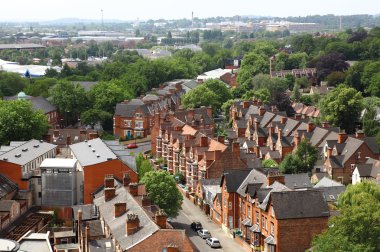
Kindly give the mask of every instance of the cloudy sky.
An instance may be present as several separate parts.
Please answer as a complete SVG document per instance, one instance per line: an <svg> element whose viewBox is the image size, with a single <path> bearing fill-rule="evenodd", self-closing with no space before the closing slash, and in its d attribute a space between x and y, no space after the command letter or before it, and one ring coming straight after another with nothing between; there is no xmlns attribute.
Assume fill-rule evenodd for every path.
<svg viewBox="0 0 380 252"><path fill-rule="evenodd" d="M157 19L161 18L170 19L191 18L191 12L194 11L194 16L202 18L206 17L223 16L246 15L277 16L281 17L292 16L303 16L317 14L330 14L341 15L364 14L380 14L380 0L374 0L273 0L182 0L63 0L59 1L53 0L2 0L0 6L0 20L34 21L49 20L53 20L62 18L101 19L101 9L104 9L104 19L135 20Z"/></svg>

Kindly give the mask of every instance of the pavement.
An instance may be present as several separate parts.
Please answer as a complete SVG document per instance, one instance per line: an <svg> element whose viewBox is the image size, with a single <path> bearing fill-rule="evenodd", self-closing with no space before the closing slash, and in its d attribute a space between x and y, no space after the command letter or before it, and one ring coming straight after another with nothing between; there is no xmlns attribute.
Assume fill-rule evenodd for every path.
<svg viewBox="0 0 380 252"><path fill-rule="evenodd" d="M235 252L244 252L245 250L235 241L231 238L217 225L196 206L188 199L184 197L182 208L178 216L171 221L172 227L179 229L185 229L186 233L190 239L198 249L199 251L204 252L214 251ZM203 227L203 228L209 230L212 236L219 239L222 247L221 249L215 249L211 248L207 245L205 240L198 236L199 235L190 228L190 224L195 221L200 221Z"/></svg>

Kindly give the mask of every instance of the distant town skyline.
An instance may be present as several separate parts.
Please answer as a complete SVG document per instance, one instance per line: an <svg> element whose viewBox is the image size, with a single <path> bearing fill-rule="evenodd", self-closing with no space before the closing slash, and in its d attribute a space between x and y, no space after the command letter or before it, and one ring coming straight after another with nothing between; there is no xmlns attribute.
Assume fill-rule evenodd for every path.
<svg viewBox="0 0 380 252"><path fill-rule="evenodd" d="M44 21L55 20L65 18L75 18L84 19L101 20L103 9L104 20L122 20L175 19L179 19L184 18L191 19L191 13L194 12L194 17L203 18L207 17L245 15L261 16L284 17L293 16L324 15L328 14L343 15L368 14L373 15L380 14L380 1L366 0L359 1L355 0L320 0L316 2L312 2L299 0L289 0L285 1L277 0L237 0L233 1L221 0L194 0L190 1L176 0L165 0L155 1L141 0L137 1L115 0L68 0L56 3L51 1L43 0L35 0L31 2L24 0L16 0L3 2L0 9L0 21Z"/></svg>

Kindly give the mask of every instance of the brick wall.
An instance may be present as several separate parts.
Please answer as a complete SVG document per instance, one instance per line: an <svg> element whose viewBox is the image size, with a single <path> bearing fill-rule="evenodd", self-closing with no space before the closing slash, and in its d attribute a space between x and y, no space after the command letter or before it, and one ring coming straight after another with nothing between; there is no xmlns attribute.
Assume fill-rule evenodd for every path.
<svg viewBox="0 0 380 252"><path fill-rule="evenodd" d="M88 204L92 203L92 197L91 193L93 193L99 187L104 184L104 177L108 174L112 174L116 177L122 180L125 172L128 172L130 175L131 183L135 183L138 182L138 178L137 173L130 168L119 160L114 160L108 161L101 163L85 167L84 168L84 204Z"/></svg>

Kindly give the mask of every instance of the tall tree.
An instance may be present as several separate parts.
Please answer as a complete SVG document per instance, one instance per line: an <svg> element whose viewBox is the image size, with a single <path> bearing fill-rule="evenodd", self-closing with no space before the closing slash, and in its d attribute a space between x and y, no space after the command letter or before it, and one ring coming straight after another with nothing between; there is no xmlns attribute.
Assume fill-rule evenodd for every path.
<svg viewBox="0 0 380 252"><path fill-rule="evenodd" d="M307 140L302 140L298 146L294 154L290 154L286 155L284 159L280 164L279 169L284 173L300 173L311 172L317 160L318 156L318 152L316 148L312 146Z"/></svg>
<svg viewBox="0 0 380 252"><path fill-rule="evenodd" d="M37 139L41 139L43 134L46 134L47 130L49 126L46 116L40 111L35 111L29 101L18 100L12 101L4 101L0 100L0 123L1 127L0 134L0 144L6 144L12 141L24 141L29 140L33 138Z"/></svg>
<svg viewBox="0 0 380 252"><path fill-rule="evenodd" d="M345 193L340 195L338 207L340 215L331 218L329 221L328 229L323 233L315 237L313 241L313 251L326 252L334 251L341 252L349 251L358 252L374 252L380 250L380 210L380 187L372 182L363 182L355 185L349 185Z"/></svg>
<svg viewBox="0 0 380 252"><path fill-rule="evenodd" d="M346 130L346 132L350 134L355 131L355 123L359 121L359 117L361 112L363 108L363 98L360 92L358 92L354 89L348 87L344 85L340 85L324 97L321 101L320 106L322 117L324 120L328 121L334 125Z"/></svg>
<svg viewBox="0 0 380 252"><path fill-rule="evenodd" d="M145 174L141 182L144 183L150 199L162 209L170 216L174 217L178 215L182 205L183 197L176 186L176 182L172 175L164 171L153 171Z"/></svg>
<svg viewBox="0 0 380 252"><path fill-rule="evenodd" d="M88 105L87 98L85 94L84 88L78 84L74 84L70 82L66 81L61 81L50 90L50 96L51 94L53 104L56 105L60 113L64 115L66 121L75 123L80 113L86 109Z"/></svg>

